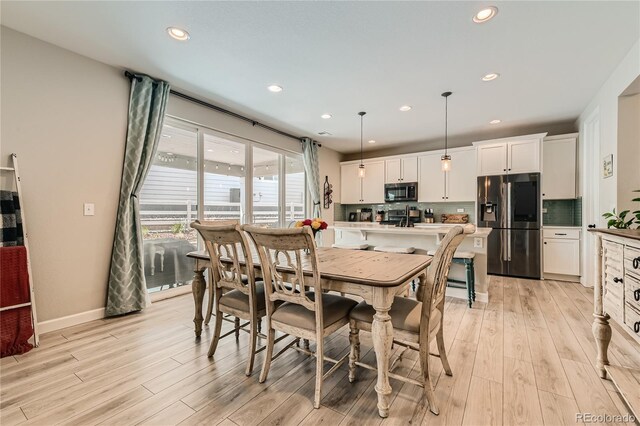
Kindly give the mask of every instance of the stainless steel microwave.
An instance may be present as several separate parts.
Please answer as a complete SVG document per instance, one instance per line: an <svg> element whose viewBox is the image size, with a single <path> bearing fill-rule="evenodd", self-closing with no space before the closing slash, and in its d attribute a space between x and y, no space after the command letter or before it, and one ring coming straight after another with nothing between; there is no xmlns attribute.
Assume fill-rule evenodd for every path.
<svg viewBox="0 0 640 426"><path fill-rule="evenodd" d="M385 202L394 202L417 201L418 194L417 191L417 182L411 182L407 183L403 183L385 184L384 190Z"/></svg>

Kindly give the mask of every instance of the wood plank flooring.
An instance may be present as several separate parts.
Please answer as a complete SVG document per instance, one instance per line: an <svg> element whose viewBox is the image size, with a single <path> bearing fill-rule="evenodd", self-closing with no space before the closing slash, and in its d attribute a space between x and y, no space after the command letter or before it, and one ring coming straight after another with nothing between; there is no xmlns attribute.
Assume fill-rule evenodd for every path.
<svg viewBox="0 0 640 426"><path fill-rule="evenodd" d="M322 408L312 407L315 367L313 359L292 350L273 362L267 383L257 383L263 352L258 355L253 376L244 376L247 336L244 332L237 341L231 336L221 340L213 360L206 357L211 335L207 326L200 341L193 339L193 303L190 295L158 302L144 313L96 321L41 336L41 346L22 356L3 358L0 363L0 422L3 426L23 424L126 425L295 425L300 424L363 425L439 424L446 425L547 425L576 424L576 412L615 416L629 413L624 402L609 381L598 378L594 366L595 343L591 334L592 291L577 284L554 281L534 281L490 276L488 303L477 303L469 310L463 300L447 299L445 311L445 341L454 375L446 376L437 357L431 365L441 415L433 416L421 402L421 388L392 379L393 400L388 420L377 417L374 371L359 369L356 383L348 383L346 364L324 382ZM610 358L613 365L640 368L640 346L613 324L614 334L610 349ZM325 340L327 355L337 358L348 352L348 332L346 328ZM416 354L407 355L395 372L417 378L421 372ZM361 331L362 356L366 362L376 363L370 335Z"/></svg>

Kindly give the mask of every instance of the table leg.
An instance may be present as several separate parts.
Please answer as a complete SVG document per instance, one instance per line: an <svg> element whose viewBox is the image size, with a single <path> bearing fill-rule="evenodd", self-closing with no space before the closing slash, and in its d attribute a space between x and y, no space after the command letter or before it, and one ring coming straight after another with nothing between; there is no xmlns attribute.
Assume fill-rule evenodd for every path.
<svg viewBox="0 0 640 426"><path fill-rule="evenodd" d="M197 339L201 336L203 320L203 315L202 311L204 295L206 284L204 277L204 268L199 268L197 264L196 265L195 274L192 283L192 291L195 307L195 315L193 321L195 325L195 334Z"/></svg>
<svg viewBox="0 0 640 426"><path fill-rule="evenodd" d="M603 281L602 270L602 240L600 236L596 234L595 240L594 275L595 284L594 287L594 321L592 327L592 331L595 338L597 350L597 357L596 366L598 374L602 378L607 378L605 366L609 364L607 353L612 334L611 328L608 321L611 317L603 311L603 290L602 285Z"/></svg>
<svg viewBox="0 0 640 426"><path fill-rule="evenodd" d="M388 289L382 288L376 288L374 291L373 306L376 312L373 318L372 327L372 337L374 349L376 356L378 374L375 389L378 396L378 408L380 417L386 418L389 414L390 396L392 390L389 381L388 371L393 339L393 327L391 323L391 317L388 313L391 307L393 300L393 294Z"/></svg>

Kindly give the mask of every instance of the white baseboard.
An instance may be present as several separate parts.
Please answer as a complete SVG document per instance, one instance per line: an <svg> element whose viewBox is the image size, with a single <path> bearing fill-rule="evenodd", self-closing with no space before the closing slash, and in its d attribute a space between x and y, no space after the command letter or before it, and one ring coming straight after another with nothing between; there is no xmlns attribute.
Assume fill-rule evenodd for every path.
<svg viewBox="0 0 640 426"><path fill-rule="evenodd" d="M460 299L466 300L468 299L467 290L462 288L448 287L446 289L446 296L448 296ZM488 303L488 293L484 293L476 292L476 301L481 302Z"/></svg>
<svg viewBox="0 0 640 426"><path fill-rule="evenodd" d="M41 334L62 329L94 320L105 318L105 307L93 310L84 312L63 317L50 320L44 321L38 323L38 333Z"/></svg>

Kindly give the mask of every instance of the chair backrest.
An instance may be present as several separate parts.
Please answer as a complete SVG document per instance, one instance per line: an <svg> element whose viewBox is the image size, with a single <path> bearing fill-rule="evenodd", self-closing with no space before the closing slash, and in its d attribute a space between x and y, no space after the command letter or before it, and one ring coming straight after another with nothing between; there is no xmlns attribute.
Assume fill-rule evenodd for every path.
<svg viewBox="0 0 640 426"><path fill-rule="evenodd" d="M211 260L210 276L215 284L219 288L238 289L252 298L255 294L255 279L253 261L246 236L242 231L238 221L208 221L204 223L198 221L192 222L191 227L197 230L203 239ZM249 280L243 283L242 276L245 272ZM245 262L245 269L240 264L241 260Z"/></svg>
<svg viewBox="0 0 640 426"><path fill-rule="evenodd" d="M464 228L461 226L456 226L450 229L446 235L442 240L427 271L426 284L422 298L421 320L420 327L420 342L429 342L429 332L431 328L429 322L433 311L437 309L444 315L444 301L449 271L455 252L458 247L467 235L475 232L475 226L471 224L467 224Z"/></svg>
<svg viewBox="0 0 640 426"><path fill-rule="evenodd" d="M315 242L311 229L307 227L298 228L276 229L245 225L242 229L247 232L257 248L260 258L267 302L267 314L270 315L274 309L274 302L278 300L298 304L312 311L316 311L316 320L321 322L322 304L322 293ZM314 301L305 294L306 287L313 287L315 294ZM306 268L308 275L303 274Z"/></svg>

